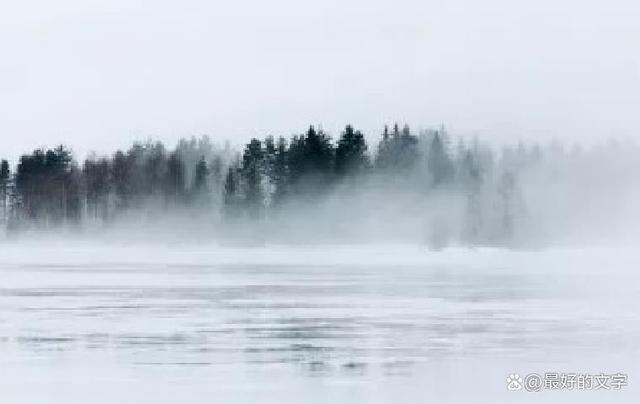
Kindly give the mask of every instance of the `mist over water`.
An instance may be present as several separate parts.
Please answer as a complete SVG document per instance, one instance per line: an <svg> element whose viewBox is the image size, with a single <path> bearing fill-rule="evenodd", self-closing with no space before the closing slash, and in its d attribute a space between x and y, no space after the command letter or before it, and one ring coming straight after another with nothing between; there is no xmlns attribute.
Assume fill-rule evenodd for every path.
<svg viewBox="0 0 640 404"><path fill-rule="evenodd" d="M204 138L180 141L174 149L150 140L106 156L92 155L80 163L64 146L25 153L16 165L0 164L4 237L0 243L0 390L7 402L137 403L142 402L298 402L373 403L430 401L445 402L513 402L539 402L539 393L507 391L504 378L514 373L577 372L629 375L629 385L619 392L540 392L546 402L599 402L608 393L618 402L636 402L640 331L638 255L639 149L634 143L610 141L588 147L527 143L496 148L475 140L456 139L442 128L415 134L408 128L386 128L375 147L367 144L362 133L349 126L335 139L315 127L291 138L252 139L241 152Z"/></svg>
<svg viewBox="0 0 640 404"><path fill-rule="evenodd" d="M0 404L258 403L267 404L637 403L640 396L640 248L640 52L640 2L632 0L591 1L425 0L222 1L25 0L2 3L0 15ZM545 383L537 393L526 381L533 374Z"/></svg>
<svg viewBox="0 0 640 404"><path fill-rule="evenodd" d="M242 151L219 145L207 137L180 140L174 149L150 140L106 156L91 155L80 162L63 146L51 149L38 149L21 157L17 165L2 165L2 225L9 240L47 236L85 239L190 242L211 241L222 245L408 243L440 248L449 246L527 248L596 245L626 245L639 241L637 208L640 201L639 147L631 141L609 140L589 146L526 142L500 147L451 135L443 128L415 133L398 125L385 129L377 142L368 145L362 133L350 126L334 137L311 126L305 133L291 137L252 139Z"/></svg>
<svg viewBox="0 0 640 404"><path fill-rule="evenodd" d="M298 402L302 396L306 402L415 402L416 398L446 401L505 402L515 399L532 402L541 398L534 393L506 391L503 379L512 372L577 371L637 374L640 317L634 305L640 291L635 272L640 260L636 252L622 249L549 250L544 252L510 252L498 249L450 249L439 252L408 246L225 248L211 246L169 247L60 242L49 246L39 243L1 246L0 333L0 385L7 402L173 402L177 396L190 402L231 401ZM600 402L604 394L614 394L615 402L632 402L638 391L631 378L627 390L612 392L543 392L545 402Z"/></svg>

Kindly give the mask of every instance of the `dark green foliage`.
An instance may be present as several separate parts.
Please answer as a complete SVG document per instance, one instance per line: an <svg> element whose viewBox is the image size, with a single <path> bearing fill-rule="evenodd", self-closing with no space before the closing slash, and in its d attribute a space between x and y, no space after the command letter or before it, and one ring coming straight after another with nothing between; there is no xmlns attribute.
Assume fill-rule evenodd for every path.
<svg viewBox="0 0 640 404"><path fill-rule="evenodd" d="M242 159L242 166L241 171L243 190L244 202L244 206L250 216L257 219L260 216L263 205L264 193L262 182L265 169L264 152L262 148L262 143L257 139L252 139L250 143L246 146Z"/></svg>
<svg viewBox="0 0 640 404"><path fill-rule="evenodd" d="M290 177L289 164L289 154L287 140L283 137L279 137L275 149L275 154L270 179L274 187L272 198L275 205L281 203L286 197L289 191L289 181Z"/></svg>
<svg viewBox="0 0 640 404"><path fill-rule="evenodd" d="M166 151L162 143L157 142L155 143L148 143L144 145L144 154L143 158L144 172L144 183L147 188L148 195L152 196L156 196L160 194L164 187L164 178L166 178L167 169L166 158Z"/></svg>
<svg viewBox="0 0 640 404"><path fill-rule="evenodd" d="M164 191L167 202L173 205L176 205L185 200L186 194L184 165L178 153L174 151L170 153L166 162L166 171L164 183Z"/></svg>
<svg viewBox="0 0 640 404"><path fill-rule="evenodd" d="M351 125L347 125L337 145L335 163L336 172L339 176L352 175L361 175L369 166L369 158L367 154L367 146L363 134L359 131L355 131Z"/></svg>
<svg viewBox="0 0 640 404"><path fill-rule="evenodd" d="M104 220L108 218L108 204L111 185L113 182L111 176L111 167L108 159L103 157L98 159L94 157L90 157L84 162L82 174L84 180L85 192L88 214L95 219L100 218Z"/></svg>
<svg viewBox="0 0 640 404"><path fill-rule="evenodd" d="M195 172L194 191L198 194L204 194L208 192L208 183L210 172L207 163L203 156L198 162L196 166Z"/></svg>
<svg viewBox="0 0 640 404"><path fill-rule="evenodd" d="M316 131L312 125L304 136L294 137L290 145L288 162L290 181L290 186L294 188L294 192L301 194L317 195L326 189L333 177L334 161L334 148L329 136L322 131Z"/></svg>
<svg viewBox="0 0 640 404"><path fill-rule="evenodd" d="M131 174L132 168L130 158L121 151L117 151L114 155L112 160L111 171L112 188L115 194L117 206L118 210L122 210L129 206L133 191L131 181Z"/></svg>
<svg viewBox="0 0 640 404"><path fill-rule="evenodd" d="M69 150L62 146L52 149L38 149L21 157L12 178L7 161L0 162L0 196L3 223L10 216L18 221L49 227L62 224L80 223L83 218L105 222L125 215L156 218L161 215L183 211L188 214L212 213L207 219L217 218L217 212L228 218L265 222L283 220L290 207L297 211L301 206L309 224L314 220L314 209L335 194L357 198L331 207L344 211L345 216L358 213L362 203L354 190L381 191L382 199L400 192L413 200L412 212L409 216L425 215L415 220L424 222L428 239L447 240L450 230L437 205L428 208L429 199L440 193L448 196L450 192L459 195L464 224L458 228L462 239L470 243L486 241L505 243L514 237L522 205L518 185L518 172L541 160L539 148L529 150L522 146L504 152L498 169L491 152L475 144L470 147L461 142L455 151L450 150L444 129L422 132L419 138L412 134L408 126L401 128L396 124L391 131L385 127L372 164L364 134L347 125L335 144L327 134L310 126L306 133L290 138L268 136L263 141L253 138L235 160L229 146L219 150L208 138L180 140L174 150L167 150L161 142L135 142L128 150L118 151L110 157L89 156L78 169ZM388 199L386 204L377 206L387 212L395 212L394 200ZM492 220L492 229L485 225ZM346 222L341 229L350 228Z"/></svg>
<svg viewBox="0 0 640 404"><path fill-rule="evenodd" d="M0 206L2 209L2 214L1 223L6 223L8 219L8 204L10 180L10 170L8 161L3 159L0 163Z"/></svg>
<svg viewBox="0 0 640 404"><path fill-rule="evenodd" d="M29 154L21 156L17 167L15 181L16 189L20 196L20 210L26 218L39 221L43 225L47 226L65 222L69 220L74 221L78 220L80 214L79 197L80 186L79 182L80 176L76 167L72 162L71 152L62 146L46 150L38 149Z"/></svg>
<svg viewBox="0 0 640 404"><path fill-rule="evenodd" d="M234 163L228 168L224 186L224 215L228 218L234 218L238 215L240 202L241 202L240 189L240 168L238 167L238 163Z"/></svg>

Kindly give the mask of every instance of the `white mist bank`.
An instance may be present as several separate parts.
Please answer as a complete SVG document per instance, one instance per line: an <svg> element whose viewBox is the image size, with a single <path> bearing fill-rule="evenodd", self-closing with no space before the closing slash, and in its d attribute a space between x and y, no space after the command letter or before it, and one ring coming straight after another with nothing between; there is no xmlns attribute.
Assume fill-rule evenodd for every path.
<svg viewBox="0 0 640 404"><path fill-rule="evenodd" d="M584 271L609 272L610 268L621 266L632 268L640 268L640 253L636 247L581 247L549 248L533 250L516 250L501 248L470 248L464 247L433 250L424 245L383 243L334 245L267 245L251 247L229 247L214 243L110 242L43 239L39 240L0 243L0 262L4 265L52 265L57 266L126 264L133 266L142 264L168 266L195 265L199 266L254 265L309 266L313 267L350 265L375 268L393 266L441 266L465 268L469 270L480 270L488 266L493 271L503 267L523 272Z"/></svg>
<svg viewBox="0 0 640 404"><path fill-rule="evenodd" d="M12 176L7 163L0 184L5 202L0 221L0 232L19 240L62 237L109 242L201 243L213 242L229 246L371 244L390 243L426 245L435 249L450 247L504 247L515 248L617 246L640 244L640 180L638 176L640 148L633 142L610 141L587 148L567 148L559 144L522 143L499 150L480 142L452 138L443 128L414 134L409 127L386 129L377 146L367 146L362 134L349 125L337 140L313 128L291 138L252 139L242 152L216 147L208 138L183 140L173 149L152 141L134 143L128 151L118 151L110 157L92 156L81 165L64 146L23 155Z"/></svg>

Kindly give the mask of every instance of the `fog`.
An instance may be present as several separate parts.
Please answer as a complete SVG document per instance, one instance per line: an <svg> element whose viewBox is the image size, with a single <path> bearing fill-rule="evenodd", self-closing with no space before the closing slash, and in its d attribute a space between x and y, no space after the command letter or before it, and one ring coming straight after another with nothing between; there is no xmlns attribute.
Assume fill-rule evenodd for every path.
<svg viewBox="0 0 640 404"><path fill-rule="evenodd" d="M381 0L323 1L24 0L3 4L0 13L0 396L3 404L78 403L366 403L637 402L640 365L639 255L640 235L640 52L640 3L636 1ZM545 380L537 389L525 380Z"/></svg>
<svg viewBox="0 0 640 404"><path fill-rule="evenodd" d="M635 2L545 1L519 5L508 1L363 1L304 4L288 0L268 3L250 0L227 4L193 0L185 2L65 1L55 3L33 0L7 6L0 17L0 110L0 157L9 160L11 173L4 179L2 229L8 229L8 239L53 236L111 239L205 240L225 244L410 242L438 248L449 246L497 246L524 248L558 245L627 243L637 239L637 165L639 122L635 110L640 92L639 62L634 51L640 9ZM335 149L348 121L362 131L367 144L367 173L337 173L333 154L325 163L299 161L291 178L287 161L282 163L283 172L272 172L274 161L262 161L254 173L242 162L250 138L259 138L265 156L277 156L278 150L266 151L266 135L284 136L288 148L293 136L305 137L307 124L332 137ZM28 171L12 186L22 155L54 148L61 143L72 156L62 169L64 179L30 180ZM418 146L386 161L376 161L383 126L407 122ZM423 138L442 124L450 134L442 156L429 156L430 140ZM203 158L207 177L196 185L196 165ZM136 173L113 172L116 150L124 152L119 167ZM192 137L202 140L207 133L212 144L190 145ZM236 182L238 195L228 198L226 185ZM65 192L55 194L56 182L65 181ZM141 150L129 147L137 139Z"/></svg>
<svg viewBox="0 0 640 404"><path fill-rule="evenodd" d="M25 240L33 237L95 239L109 241L209 242L221 245L406 243L434 248L491 246L523 249L564 246L618 246L637 242L639 217L636 210L640 196L638 173L640 148L632 141L607 140L588 146L552 142L544 144L523 142L497 147L478 138L467 139L451 134L444 127L414 133L408 126L385 128L377 143L368 143L363 133L349 126L336 136L312 127L293 138L254 139L242 150L206 137L180 140L174 148L155 141L135 142L130 148L104 156L92 155L80 162L64 147L39 150L23 155L16 166L7 165L3 182L3 228L6 240Z"/></svg>

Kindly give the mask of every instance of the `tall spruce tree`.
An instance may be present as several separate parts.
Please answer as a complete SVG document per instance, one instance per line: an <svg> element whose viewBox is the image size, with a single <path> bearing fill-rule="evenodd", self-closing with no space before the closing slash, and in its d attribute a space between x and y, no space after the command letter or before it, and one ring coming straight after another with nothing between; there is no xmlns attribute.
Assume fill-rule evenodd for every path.
<svg viewBox="0 0 640 404"><path fill-rule="evenodd" d="M108 201L112 183L111 176L111 167L108 158L98 158L91 156L84 161L82 172L87 208L90 216L96 219L106 219L108 215Z"/></svg>
<svg viewBox="0 0 640 404"><path fill-rule="evenodd" d="M351 125L347 125L338 142L336 150L335 165L336 173L340 176L362 174L369 166L369 158L367 154L367 146L363 134L359 131L355 131Z"/></svg>
<svg viewBox="0 0 640 404"><path fill-rule="evenodd" d="M185 177L185 170L184 165L180 156L175 150L169 154L166 163L166 170L164 182L164 186L165 200L171 205L176 206L184 202L186 194Z"/></svg>
<svg viewBox="0 0 640 404"><path fill-rule="evenodd" d="M0 163L0 205L2 208L2 223L6 225L8 218L8 201L9 193L8 195L10 180L10 169L9 164L7 160L3 159Z"/></svg>
<svg viewBox="0 0 640 404"><path fill-rule="evenodd" d="M272 182L275 187L273 197L273 204L276 206L284 201L289 191L289 153L287 141L284 137L279 137L276 146L275 157L272 174Z"/></svg>
<svg viewBox="0 0 640 404"><path fill-rule="evenodd" d="M260 140L254 138L246 145L242 159L242 167L241 171L244 189L244 207L251 218L259 218L263 209L264 199L263 181L264 165L264 152L262 148L262 144Z"/></svg>
<svg viewBox="0 0 640 404"><path fill-rule="evenodd" d="M385 125L382 139L379 144L376 159L376 168L380 171L386 173L400 173L404 175L409 171L415 169L420 155L418 148L418 138L412 134L408 126L405 125L401 132L398 124L396 123L390 135L388 129Z"/></svg>
<svg viewBox="0 0 640 404"><path fill-rule="evenodd" d="M454 171L453 164L444 144L441 133L436 131L433 136L429 149L427 157L427 166L432 179L432 185L437 186L449 182L453 179Z"/></svg>
<svg viewBox="0 0 640 404"><path fill-rule="evenodd" d="M317 195L325 191L333 176L335 152L333 145L329 136L322 131L317 131L311 125L305 136L293 137L289 150L289 164L291 185L297 194Z"/></svg>
<svg viewBox="0 0 640 404"><path fill-rule="evenodd" d="M204 156L202 156L195 166L195 175L192 193L194 202L199 205L207 205L210 201L210 170Z"/></svg>

